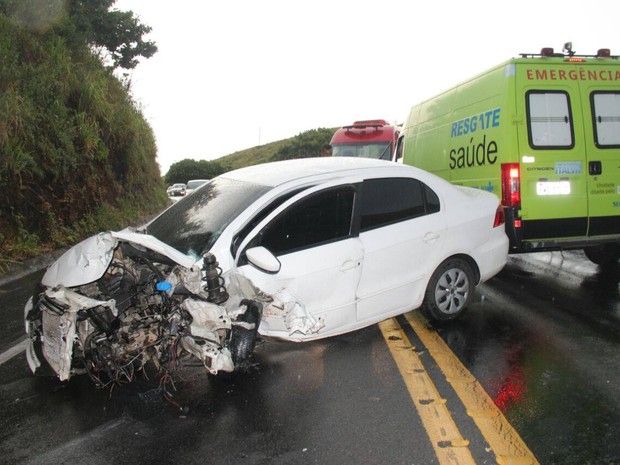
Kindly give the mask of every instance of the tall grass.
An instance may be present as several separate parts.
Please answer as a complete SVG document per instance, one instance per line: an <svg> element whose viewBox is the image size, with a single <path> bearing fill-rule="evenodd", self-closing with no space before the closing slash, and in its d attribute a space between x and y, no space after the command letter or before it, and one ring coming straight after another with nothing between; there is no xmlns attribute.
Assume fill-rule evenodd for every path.
<svg viewBox="0 0 620 465"><path fill-rule="evenodd" d="M86 46L70 45L52 30L42 33L24 30L0 13L0 149L0 273L6 264L49 250L76 242L102 229L118 229L139 218L161 210L167 201L156 161L157 148L152 130L123 85Z"/></svg>

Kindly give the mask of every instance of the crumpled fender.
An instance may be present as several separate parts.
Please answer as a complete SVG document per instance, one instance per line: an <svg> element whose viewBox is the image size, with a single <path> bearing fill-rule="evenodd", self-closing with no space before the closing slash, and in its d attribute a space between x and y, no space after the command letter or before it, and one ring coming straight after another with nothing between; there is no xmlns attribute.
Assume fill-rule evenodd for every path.
<svg viewBox="0 0 620 465"><path fill-rule="evenodd" d="M308 337L319 332L325 325L324 320L315 318L293 294L283 289L273 294L267 294L255 286L250 279L238 272L231 272L226 275L229 282L228 289L231 296L239 296L262 303L263 307L261 322L258 330L260 335L293 341L303 341Z"/></svg>
<svg viewBox="0 0 620 465"><path fill-rule="evenodd" d="M55 287L59 285L67 287L75 287L95 281L102 277L112 260L114 250L120 240L134 243L166 256L175 262L189 269L197 262L194 258L184 254L154 237L149 235L138 233L126 229L119 232L108 231L97 234L77 244L68 250L54 263L48 268L42 279L42 285L49 287Z"/></svg>

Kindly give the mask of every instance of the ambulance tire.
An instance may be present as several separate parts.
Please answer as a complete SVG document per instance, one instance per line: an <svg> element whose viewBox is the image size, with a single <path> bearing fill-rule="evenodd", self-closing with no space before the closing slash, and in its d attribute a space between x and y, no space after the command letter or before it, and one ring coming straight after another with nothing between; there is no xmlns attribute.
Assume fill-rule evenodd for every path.
<svg viewBox="0 0 620 465"><path fill-rule="evenodd" d="M463 314L474 295L475 289L475 274L471 266L464 260L460 258L449 258L438 267L430 279L424 298L423 308L431 319L438 321L452 320Z"/></svg>
<svg viewBox="0 0 620 465"><path fill-rule="evenodd" d="M585 248L584 249L584 253L589 260L594 263L601 266L608 266L616 263L620 257L620 245L616 244L602 244Z"/></svg>

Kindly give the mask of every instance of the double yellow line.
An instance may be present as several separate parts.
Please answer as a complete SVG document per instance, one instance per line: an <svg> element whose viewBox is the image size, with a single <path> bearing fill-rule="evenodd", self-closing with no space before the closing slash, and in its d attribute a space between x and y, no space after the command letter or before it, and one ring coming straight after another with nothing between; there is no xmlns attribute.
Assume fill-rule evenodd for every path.
<svg viewBox="0 0 620 465"><path fill-rule="evenodd" d="M458 396L493 452L499 465L538 465L539 463L523 441L476 379L457 358L437 333L418 311L406 313L405 317L435 361ZM381 322L379 325L391 353L396 362L438 458L440 464L468 465L476 463L468 447L470 442L463 438L446 406L446 401L440 395L405 333L395 318Z"/></svg>

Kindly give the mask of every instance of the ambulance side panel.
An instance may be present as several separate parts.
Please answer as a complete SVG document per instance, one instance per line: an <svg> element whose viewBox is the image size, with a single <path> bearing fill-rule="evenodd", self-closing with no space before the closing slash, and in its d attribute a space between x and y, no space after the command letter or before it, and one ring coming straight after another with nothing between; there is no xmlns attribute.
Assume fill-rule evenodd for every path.
<svg viewBox="0 0 620 465"><path fill-rule="evenodd" d="M434 98L413 107L403 130L404 138L403 162L428 170L456 184L479 188L492 192L501 198L501 163L518 163L519 158L515 116L515 76L514 65L505 63L453 88Z"/></svg>

